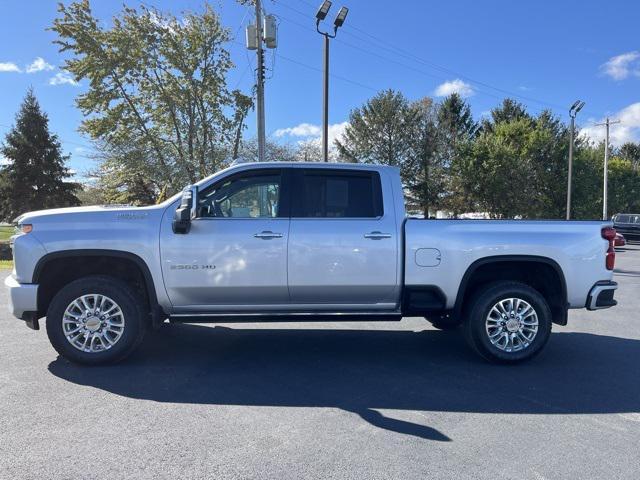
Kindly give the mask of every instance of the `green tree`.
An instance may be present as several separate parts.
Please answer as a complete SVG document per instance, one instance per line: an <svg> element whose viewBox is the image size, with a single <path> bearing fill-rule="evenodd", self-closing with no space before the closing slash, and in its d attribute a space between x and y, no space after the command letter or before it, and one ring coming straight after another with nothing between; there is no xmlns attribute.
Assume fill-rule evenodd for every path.
<svg viewBox="0 0 640 480"><path fill-rule="evenodd" d="M518 216L529 218L562 218L565 211L566 189L566 165L569 139L567 127L549 112L542 112L539 116L515 115L500 118L498 122L491 122L489 128L485 128L470 148L461 176L464 184L468 185L474 199L479 208L497 218L512 218Z"/></svg>
<svg viewBox="0 0 640 480"><path fill-rule="evenodd" d="M352 110L349 116L349 124L346 128L342 139L335 142L341 159L349 162L382 164L401 167L408 162L412 143L412 131L417 115L416 111L402 93L391 90L387 90L379 93L365 103L362 107Z"/></svg>
<svg viewBox="0 0 640 480"><path fill-rule="evenodd" d="M459 170L460 180L467 188L467 193L480 211L484 211L497 218L511 218L524 213L531 195L531 190L528 160L522 156L530 126L528 121L522 119L510 122L503 122L493 125L491 129L484 131L473 144L468 144L464 162Z"/></svg>
<svg viewBox="0 0 640 480"><path fill-rule="evenodd" d="M608 208L608 213L609 217L615 213L624 212L640 212L640 175L631 160L625 158L613 157L609 163Z"/></svg>
<svg viewBox="0 0 640 480"><path fill-rule="evenodd" d="M549 111L542 111L532 122L532 127L527 139L526 149L523 154L532 169L529 173L532 191L530 199L529 208L525 211L525 215L530 218L542 218L561 219L566 217L566 194L568 159L570 136L568 127L558 118Z"/></svg>
<svg viewBox="0 0 640 480"><path fill-rule="evenodd" d="M88 90L78 96L76 103L85 117L80 129L105 148L103 156L113 155L107 172L125 170L131 178L145 177L156 193L162 190L173 192L219 169L234 149L251 101L246 95L227 89L226 74L233 65L225 45L230 39L229 31L222 26L219 17L210 5L205 5L203 13L184 13L181 18L142 6L139 10L125 6L109 28L104 27L91 10L88 0L58 6L59 14L51 27L58 35L57 43L61 51L71 54L64 67L79 80L88 80Z"/></svg>
<svg viewBox="0 0 640 480"><path fill-rule="evenodd" d="M42 111L33 91L29 89L16 117L15 125L8 133L0 150L8 163L0 168L0 218L5 221L10 221L24 212L43 209L78 205L79 201L75 194L79 185L66 180L72 176L65 164L69 157L62 154L60 142L55 134L50 133L47 115Z"/></svg>
<svg viewBox="0 0 640 480"><path fill-rule="evenodd" d="M438 155L438 136L437 109L432 99L426 97L412 104L414 111L409 117L414 122L411 126L411 155L404 169L405 186L409 208L421 210L426 219L431 211L439 207L446 182L445 170L442 161L442 157Z"/></svg>
<svg viewBox="0 0 640 480"><path fill-rule="evenodd" d="M574 164L573 211L573 218L580 219L602 219L604 141L596 145L590 144L586 141L581 139L578 144ZM640 211L640 173L628 156L621 156L625 149L621 148L616 155L610 159L608 169L608 216L621 212L635 212Z"/></svg>
<svg viewBox="0 0 640 480"><path fill-rule="evenodd" d="M636 171L640 169L640 143L627 142L621 146L619 150L619 156L631 162L632 168Z"/></svg>
<svg viewBox="0 0 640 480"><path fill-rule="evenodd" d="M469 168L469 149L479 132L479 126L473 117L470 107L460 95L454 93L443 100L437 111L437 129L438 147L437 152L438 162L444 169L447 180L442 197L442 205L456 213L474 210L475 206L471 192L471 185L466 182L467 176L464 175L464 171Z"/></svg>
<svg viewBox="0 0 640 480"><path fill-rule="evenodd" d="M571 218L587 220L590 219L601 219L602 213L602 190L603 168L604 143L597 145L593 145L579 136L577 136L576 148L574 149L572 201L572 213Z"/></svg>
<svg viewBox="0 0 640 480"><path fill-rule="evenodd" d="M528 113L524 105L510 98L505 98L499 106L491 110L491 115L490 119L485 119L482 123L482 128L485 130L491 130L494 125L500 123L523 119L527 119L532 120L532 117Z"/></svg>

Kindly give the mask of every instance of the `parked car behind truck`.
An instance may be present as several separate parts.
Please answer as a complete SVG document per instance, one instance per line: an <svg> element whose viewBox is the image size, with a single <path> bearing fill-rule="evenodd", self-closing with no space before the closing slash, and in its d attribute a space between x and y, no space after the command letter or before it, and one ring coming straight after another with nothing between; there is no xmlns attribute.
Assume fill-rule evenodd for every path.
<svg viewBox="0 0 640 480"><path fill-rule="evenodd" d="M631 214L621 213L613 216L614 228L627 239L632 240L640 240L640 214Z"/></svg>
<svg viewBox="0 0 640 480"><path fill-rule="evenodd" d="M86 207L30 212L17 221L22 232L13 238L15 269L7 281L13 314L36 330L43 316L51 343L62 356L82 364L101 364L122 360L136 348L149 327L156 327L164 321L213 322L329 319L336 320L399 320L404 316L424 316L439 329L461 327L471 347L488 360L510 363L526 360L539 353L548 340L553 323L566 325L568 308L602 309L615 305L612 274L615 258L613 243L615 232L607 222L432 220L406 219L399 170L393 167L370 165L303 163L239 164L209 177L159 205L148 207Z"/></svg>

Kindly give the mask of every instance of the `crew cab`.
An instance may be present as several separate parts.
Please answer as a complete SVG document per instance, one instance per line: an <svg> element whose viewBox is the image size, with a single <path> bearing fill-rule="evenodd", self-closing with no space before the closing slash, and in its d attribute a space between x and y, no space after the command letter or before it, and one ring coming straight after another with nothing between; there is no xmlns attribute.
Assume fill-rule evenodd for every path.
<svg viewBox="0 0 640 480"><path fill-rule="evenodd" d="M552 324L566 325L570 308L602 309L615 305L612 275L615 257L613 228L609 222L493 220L423 220L406 218L400 171L393 167L364 164L282 163L237 164L205 179L159 205L146 207L83 207L32 212L18 218L19 233L12 238L15 269L6 280L12 313L36 331L41 317L46 317L46 331L55 349L69 360L87 365L121 361L135 349L149 328L157 328L167 319L173 322L196 322L348 320L399 320L404 316L423 316L438 329L462 329L471 347L490 361L512 363L528 359L539 353L549 338Z"/></svg>

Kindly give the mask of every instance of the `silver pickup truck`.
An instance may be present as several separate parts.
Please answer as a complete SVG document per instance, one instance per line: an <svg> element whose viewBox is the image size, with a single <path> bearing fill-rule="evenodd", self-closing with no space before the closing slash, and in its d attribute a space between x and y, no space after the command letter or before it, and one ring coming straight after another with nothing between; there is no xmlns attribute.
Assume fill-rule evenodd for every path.
<svg viewBox="0 0 640 480"><path fill-rule="evenodd" d="M552 323L566 325L569 308L601 309L615 305L612 274L615 258L612 224L605 222L432 220L406 218L400 172L391 166L307 163L239 164L214 174L159 205L147 207L84 207L24 213L18 220L19 233L12 238L15 269L6 280L12 313L36 331L43 316L51 343L62 356L82 364L102 364L123 359L139 345L146 331L165 322L212 322L300 320L398 320L405 316L423 316L439 329L461 328L472 348L491 361L512 363L522 361L539 353L549 338Z"/></svg>

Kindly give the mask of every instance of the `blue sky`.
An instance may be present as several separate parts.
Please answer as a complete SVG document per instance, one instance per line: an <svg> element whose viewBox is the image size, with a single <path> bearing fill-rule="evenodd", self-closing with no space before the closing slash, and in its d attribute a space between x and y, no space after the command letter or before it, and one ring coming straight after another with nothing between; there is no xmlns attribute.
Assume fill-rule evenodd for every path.
<svg viewBox="0 0 640 480"><path fill-rule="evenodd" d="M352 110L381 89L394 88L412 99L445 94L455 90L465 95L478 119L507 95L522 101L533 113L548 107L565 118L568 106L579 98L587 102L577 121L592 138L599 139L604 129L591 125L608 115L624 121L612 130L613 143L640 139L640 46L637 32L640 2L615 0L603 3L590 0L537 1L467 0L430 1L334 0L330 20L342 4L350 8L349 17L331 46L330 122L333 134L339 134ZM92 143L77 132L82 116L74 106L74 97L85 88L86 80L77 85L61 70L63 58L53 43L56 34L46 30L56 15L56 1L19 1L4 0L0 20L0 136L5 136L27 88L31 85L49 117L52 130L60 136L66 152L72 155L70 166L80 174L94 166L87 158ZM292 143L317 137L321 120L322 66L322 38L315 32L314 15L320 0L264 0L266 10L279 18L279 49L267 52L268 80L266 87L266 112L267 132L275 141ZM229 76L229 86L249 92L254 81L255 55L244 48L244 28L252 19L252 10L231 0L211 1L237 39L228 45L236 66ZM200 10L202 1L144 0L146 4L178 13L182 10ZM120 1L93 1L93 9L106 25L122 5ZM246 136L254 135L255 124L252 112ZM126 5L139 5L134 1L126 1Z"/></svg>

